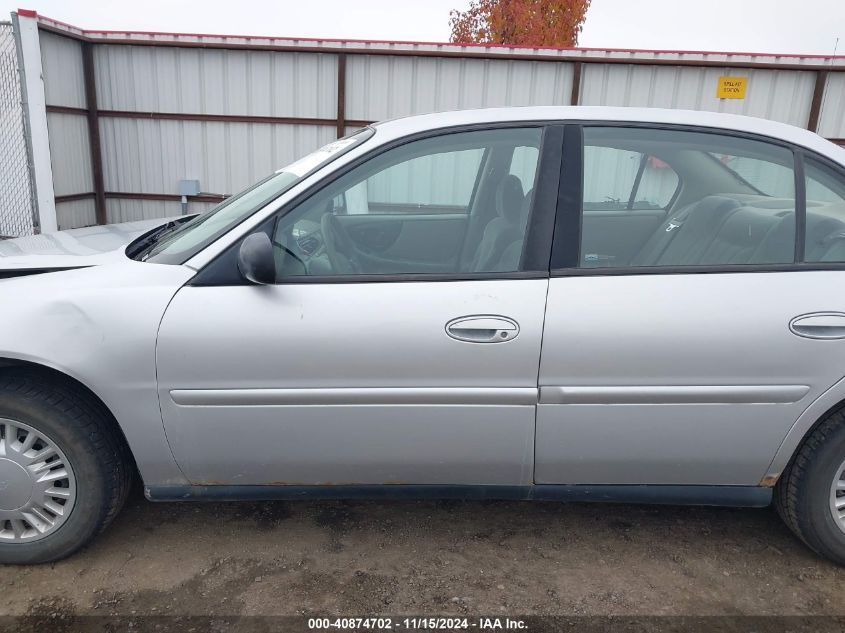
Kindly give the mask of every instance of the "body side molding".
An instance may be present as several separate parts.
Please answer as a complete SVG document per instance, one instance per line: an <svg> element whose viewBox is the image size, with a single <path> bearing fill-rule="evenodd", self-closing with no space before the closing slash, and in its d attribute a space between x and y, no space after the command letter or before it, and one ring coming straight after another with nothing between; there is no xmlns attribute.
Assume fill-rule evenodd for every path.
<svg viewBox="0 0 845 633"><path fill-rule="evenodd" d="M539 404L714 404L761 403L765 404L792 403L799 401L809 392L809 386L801 385L729 385L725 386L600 386L540 386Z"/></svg>
<svg viewBox="0 0 845 633"><path fill-rule="evenodd" d="M537 405L537 388L505 387L501 388L455 387L411 388L393 388L349 388L257 389L176 389L169 391L174 403L183 406L266 406L299 405L444 405Z"/></svg>

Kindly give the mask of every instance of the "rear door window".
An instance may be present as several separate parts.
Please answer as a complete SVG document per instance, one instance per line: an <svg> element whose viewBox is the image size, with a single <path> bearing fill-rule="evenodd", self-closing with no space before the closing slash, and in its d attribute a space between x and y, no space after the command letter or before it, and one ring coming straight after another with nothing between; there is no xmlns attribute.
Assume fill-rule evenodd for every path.
<svg viewBox="0 0 845 633"><path fill-rule="evenodd" d="M584 150L585 175L584 188L584 210L634 210L665 209L672 199L679 185L679 178L669 165L660 159L643 152L604 146L586 144Z"/></svg>
<svg viewBox="0 0 845 633"><path fill-rule="evenodd" d="M805 163L806 193L807 200L806 207L805 262L845 262L845 178L839 173L816 160L808 159Z"/></svg>
<svg viewBox="0 0 845 633"><path fill-rule="evenodd" d="M795 195L792 151L780 145L726 134L680 130L589 126L584 128L584 178L582 208L580 267L660 267L742 265L793 263L795 252Z"/></svg>

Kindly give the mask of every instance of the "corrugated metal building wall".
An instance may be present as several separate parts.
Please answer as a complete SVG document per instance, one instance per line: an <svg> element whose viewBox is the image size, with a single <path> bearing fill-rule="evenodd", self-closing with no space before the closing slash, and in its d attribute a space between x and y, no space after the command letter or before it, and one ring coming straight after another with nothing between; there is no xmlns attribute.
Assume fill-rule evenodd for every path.
<svg viewBox="0 0 845 633"><path fill-rule="evenodd" d="M178 180L199 179L204 194L189 199L192 212L202 210L315 148L371 121L440 110L511 105L610 105L682 108L746 114L806 127L832 139L845 139L845 57L761 56L742 54L530 49L401 43L320 41L271 38L104 32L85 31L42 17L31 16L39 23L58 221L61 228L179 214ZM717 79L725 74L748 77L747 98L727 101L716 97Z"/></svg>

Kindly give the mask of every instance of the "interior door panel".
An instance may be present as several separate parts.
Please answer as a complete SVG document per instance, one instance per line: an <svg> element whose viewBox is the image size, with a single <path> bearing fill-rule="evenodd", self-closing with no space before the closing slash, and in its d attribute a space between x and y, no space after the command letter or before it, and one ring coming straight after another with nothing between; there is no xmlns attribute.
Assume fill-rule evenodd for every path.
<svg viewBox="0 0 845 633"><path fill-rule="evenodd" d="M653 210L586 210L583 215L583 229L584 241L581 248L582 262L598 261L599 265L612 266L627 265L649 238L660 226L666 218L666 211L659 209Z"/></svg>
<svg viewBox="0 0 845 633"><path fill-rule="evenodd" d="M365 254L376 256L389 260L399 260L407 262L433 263L452 262L457 258L466 229L468 215L464 214L404 214L393 214L338 215L337 219L345 228L357 247Z"/></svg>
<svg viewBox="0 0 845 633"><path fill-rule="evenodd" d="M339 223L347 225L348 233L359 249L374 254L383 254L395 244L403 229L403 222L395 218L385 219L375 222L370 222L359 224L343 222L343 218L339 218Z"/></svg>

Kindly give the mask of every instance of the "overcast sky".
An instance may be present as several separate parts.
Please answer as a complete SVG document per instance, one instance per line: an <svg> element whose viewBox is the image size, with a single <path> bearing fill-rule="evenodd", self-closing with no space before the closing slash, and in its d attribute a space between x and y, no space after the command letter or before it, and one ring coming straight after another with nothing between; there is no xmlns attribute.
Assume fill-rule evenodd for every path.
<svg viewBox="0 0 845 633"><path fill-rule="evenodd" d="M4 16L20 6L37 10L40 14L90 29L115 29L365 39L448 41L449 9L469 6L467 0L219 0L0 0L0 10ZM832 54L839 36L838 54L845 54L845 0L647 0L593 0L579 45L595 47Z"/></svg>

